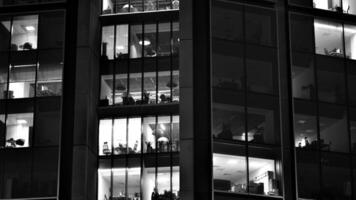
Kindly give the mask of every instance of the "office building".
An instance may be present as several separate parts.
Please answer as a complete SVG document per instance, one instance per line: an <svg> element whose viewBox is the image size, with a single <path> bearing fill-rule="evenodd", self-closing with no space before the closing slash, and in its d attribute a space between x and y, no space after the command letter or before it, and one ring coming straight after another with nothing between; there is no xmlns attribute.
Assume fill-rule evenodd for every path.
<svg viewBox="0 0 356 200"><path fill-rule="evenodd" d="M226 199L347 200L356 198L356 2L351 0L108 0L2 0L0 7L0 199L87 200L157 200Z"/></svg>

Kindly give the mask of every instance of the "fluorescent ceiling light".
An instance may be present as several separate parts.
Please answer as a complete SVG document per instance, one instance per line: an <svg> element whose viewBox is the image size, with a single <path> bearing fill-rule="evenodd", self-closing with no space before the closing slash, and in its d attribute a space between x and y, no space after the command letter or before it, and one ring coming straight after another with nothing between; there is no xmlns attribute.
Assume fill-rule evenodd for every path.
<svg viewBox="0 0 356 200"><path fill-rule="evenodd" d="M21 68L32 67L36 67L36 65L34 64L26 64L24 65L15 65L12 67L17 68Z"/></svg>
<svg viewBox="0 0 356 200"><path fill-rule="evenodd" d="M328 29L336 31L342 31L342 27L341 25L339 26L332 25L326 24L315 22L314 23L315 28ZM346 27L344 28L345 32L350 33L356 34L356 26L354 29Z"/></svg>
<svg viewBox="0 0 356 200"><path fill-rule="evenodd" d="M115 48L118 50L124 50L126 48L124 46L120 45Z"/></svg>
<svg viewBox="0 0 356 200"><path fill-rule="evenodd" d="M143 43L141 39L139 42L140 45L144 44L142 45L147 46L151 44L152 43L148 40L144 40L144 41Z"/></svg>
<svg viewBox="0 0 356 200"><path fill-rule="evenodd" d="M27 121L23 119L18 119L17 122L17 124L27 124Z"/></svg>
<svg viewBox="0 0 356 200"><path fill-rule="evenodd" d="M35 31L36 30L34 26L27 26L24 28L28 31Z"/></svg>

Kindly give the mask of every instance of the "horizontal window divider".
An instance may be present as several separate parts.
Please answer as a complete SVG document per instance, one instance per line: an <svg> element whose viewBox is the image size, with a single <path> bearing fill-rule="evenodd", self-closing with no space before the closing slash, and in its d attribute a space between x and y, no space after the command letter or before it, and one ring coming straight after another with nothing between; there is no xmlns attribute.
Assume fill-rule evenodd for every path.
<svg viewBox="0 0 356 200"><path fill-rule="evenodd" d="M179 19L179 10L169 10L167 11L148 12L134 13L117 14L105 15L101 15L100 19L103 27L104 26L116 24L124 24L137 22L140 23L145 22L143 23L151 22L155 23L156 21L160 21L160 23L162 19L165 19L161 22L168 21L166 22L173 21L178 21Z"/></svg>
<svg viewBox="0 0 356 200"><path fill-rule="evenodd" d="M175 115L179 114L179 103L173 103L152 104L144 105L138 105L126 106L128 105L122 106L123 105L100 107L98 108L98 112L99 118L114 117L121 117L134 116L155 115L171 115L169 114Z"/></svg>
<svg viewBox="0 0 356 200"><path fill-rule="evenodd" d="M281 196L267 196L259 195L251 193L243 194L245 193L235 193L222 191L216 190L214 190L214 192L215 196L228 197L236 197L243 198L245 200L268 200L283 199L283 197Z"/></svg>

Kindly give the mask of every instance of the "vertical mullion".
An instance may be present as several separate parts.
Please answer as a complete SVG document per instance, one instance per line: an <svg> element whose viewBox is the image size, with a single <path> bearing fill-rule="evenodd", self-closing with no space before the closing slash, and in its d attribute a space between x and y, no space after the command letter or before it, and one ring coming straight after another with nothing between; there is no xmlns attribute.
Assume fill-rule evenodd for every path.
<svg viewBox="0 0 356 200"><path fill-rule="evenodd" d="M142 182L143 184L143 178L144 162L143 145L143 129L144 119L141 115L141 145L140 162L140 199L142 199L143 189Z"/></svg>
<svg viewBox="0 0 356 200"><path fill-rule="evenodd" d="M143 88L145 88L144 79L144 74L145 66L144 68L145 61L145 57L143 56L144 54L144 41L145 41L144 37L145 31L145 26L143 22L141 25L141 36L142 40L141 55L141 69L142 71L141 76L142 74L141 81L142 81L141 84L141 102L143 102L143 93L145 89Z"/></svg>
<svg viewBox="0 0 356 200"><path fill-rule="evenodd" d="M170 194L170 199L173 200L173 157L172 146L173 142L172 144L173 137L172 133L173 127L173 117L171 113L170 115L170 141L169 139L170 143L169 142L170 149L169 147L170 153L170 192L171 196Z"/></svg>
<svg viewBox="0 0 356 200"><path fill-rule="evenodd" d="M246 171L246 182L247 188L246 192L249 193L249 161L248 132L248 117L247 100L248 102L247 95L247 68L246 63L247 65L246 56L246 33L245 29L246 25L246 16L245 12L246 12L245 6L243 6L242 9L242 18L243 42L242 47L243 45L243 64L244 82L243 92L244 96L244 121L245 139L244 143L245 149Z"/></svg>
<svg viewBox="0 0 356 200"><path fill-rule="evenodd" d="M155 151L155 188L159 189L158 188L158 179L157 181L158 173L158 141L157 134L155 134L155 148L156 146ZM158 117L159 116L155 115L155 132L157 132L158 122Z"/></svg>
<svg viewBox="0 0 356 200"><path fill-rule="evenodd" d="M131 96L130 95L130 71L131 55L131 30L132 32L131 27L132 27L131 23L129 24L128 25L128 32L129 32L128 36L128 40L129 44L128 51L129 56L127 57L129 57L127 65L127 71L126 75L127 79L126 81L127 81L126 83L127 87L126 89L127 97ZM123 104L124 106L124 101Z"/></svg>
<svg viewBox="0 0 356 200"><path fill-rule="evenodd" d="M169 101L173 102L173 22L171 19L170 24L170 84L171 82L170 87L170 94L171 100Z"/></svg>
<svg viewBox="0 0 356 200"><path fill-rule="evenodd" d="M158 56L156 56L155 59L155 63L156 67L155 65L156 73L156 104L158 104L159 99L158 101L159 96L158 91L159 93L159 74L158 69L159 71L158 62ZM159 24L157 20L155 24L156 26L156 32L155 37L156 40L155 49L157 55L158 49L159 38L158 35L158 24Z"/></svg>
<svg viewBox="0 0 356 200"><path fill-rule="evenodd" d="M115 103L116 89L116 68L119 67L120 58L117 58L116 55L116 41L117 37L116 39L117 31L117 26L115 23L114 28L114 34L113 57L114 61L113 64L112 68L113 66L113 82L112 97L113 105L115 105L116 101Z"/></svg>
<svg viewBox="0 0 356 200"><path fill-rule="evenodd" d="M128 174L129 160L128 156L129 152L129 146L128 148L129 142L128 143L129 139L129 124L130 118L128 117L124 118L126 119L126 144L125 161L125 197L128 198Z"/></svg>
<svg viewBox="0 0 356 200"><path fill-rule="evenodd" d="M114 159L114 136L115 130L114 132L115 124L115 118L110 119L112 120L111 133L111 152L110 157L111 163L111 167L110 184L111 184L110 187L110 196L112 199L113 195L113 175Z"/></svg>
<svg viewBox="0 0 356 200"><path fill-rule="evenodd" d="M10 77L11 61L11 59L12 51L11 48L9 52L8 50L8 56L7 54L8 59L7 64L7 74L6 91L6 96L4 97L5 101L5 110L4 114L5 130L4 136L0 136L3 137L4 137L4 147L6 147L7 126L8 111L9 97ZM10 31L10 35L8 43L8 48L12 47L11 46L12 35L12 31ZM10 30L12 30L13 22L13 17L12 17L8 20L10 20ZM1 143L0 146L2 145Z"/></svg>
<svg viewBox="0 0 356 200"><path fill-rule="evenodd" d="M319 195L322 190L322 163L320 147L320 112L319 93L318 74L318 69L317 65L316 52L315 45L316 47L315 36L315 18L313 22L313 27L314 31L313 32L313 45L314 49L313 53L314 67L315 90L316 94L315 97L316 98L312 100L316 106L316 117L317 139L318 143L317 147L318 149L316 150L317 152L319 179L319 189L318 193Z"/></svg>

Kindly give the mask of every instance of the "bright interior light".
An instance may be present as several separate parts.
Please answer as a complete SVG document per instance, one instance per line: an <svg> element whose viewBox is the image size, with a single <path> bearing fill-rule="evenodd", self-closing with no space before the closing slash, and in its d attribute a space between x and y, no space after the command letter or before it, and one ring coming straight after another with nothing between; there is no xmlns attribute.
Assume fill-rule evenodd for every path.
<svg viewBox="0 0 356 200"><path fill-rule="evenodd" d="M35 31L36 30L34 26L27 26L24 28L28 31Z"/></svg>
<svg viewBox="0 0 356 200"><path fill-rule="evenodd" d="M342 31L342 26L340 25L341 26L337 26L326 24L315 22L314 24L315 28L327 29L339 31ZM345 29L344 27L345 32L353 34L356 34L356 26L355 29L353 29L345 27Z"/></svg>
<svg viewBox="0 0 356 200"><path fill-rule="evenodd" d="M17 124L27 124L27 121L23 119L18 119L17 122Z"/></svg>
<svg viewBox="0 0 356 200"><path fill-rule="evenodd" d="M160 128L164 131L166 130L166 127L162 124L160 124Z"/></svg>
<svg viewBox="0 0 356 200"><path fill-rule="evenodd" d="M231 159L227 161L227 164L231 165L235 165L238 164L238 161L234 159Z"/></svg>
<svg viewBox="0 0 356 200"><path fill-rule="evenodd" d="M126 48L124 46L120 45L115 48L118 50L124 50Z"/></svg>
<svg viewBox="0 0 356 200"><path fill-rule="evenodd" d="M139 42L140 45L144 44L142 45L147 46L148 46L152 43L148 40L144 40L143 43L141 39Z"/></svg>

